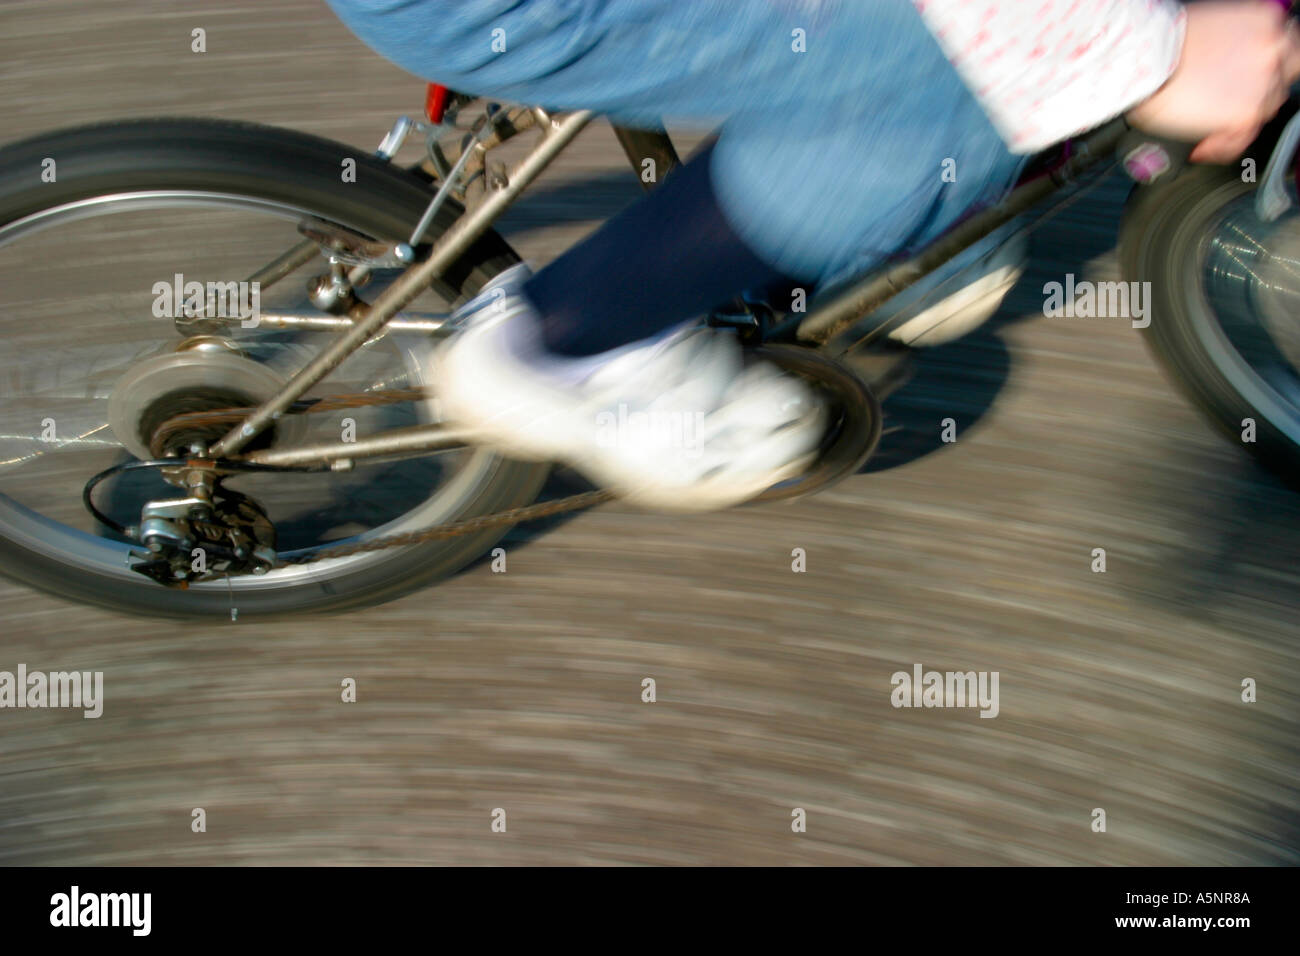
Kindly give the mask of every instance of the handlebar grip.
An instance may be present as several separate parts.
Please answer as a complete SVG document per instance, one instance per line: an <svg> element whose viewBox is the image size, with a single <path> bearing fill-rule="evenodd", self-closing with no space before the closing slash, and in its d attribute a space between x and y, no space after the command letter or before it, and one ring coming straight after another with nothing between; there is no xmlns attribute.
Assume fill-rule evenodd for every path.
<svg viewBox="0 0 1300 956"><path fill-rule="evenodd" d="M1195 144L1166 139L1134 129L1124 134L1117 145L1116 151L1125 172L1138 183L1149 184L1165 174L1176 176L1186 164Z"/></svg>

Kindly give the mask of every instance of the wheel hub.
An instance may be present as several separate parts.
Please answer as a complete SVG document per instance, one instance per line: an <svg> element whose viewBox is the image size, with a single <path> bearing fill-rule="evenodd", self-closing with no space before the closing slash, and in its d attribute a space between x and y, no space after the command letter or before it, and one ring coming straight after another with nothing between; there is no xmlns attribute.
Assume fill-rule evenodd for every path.
<svg viewBox="0 0 1300 956"><path fill-rule="evenodd" d="M157 428L172 417L185 413L261 404L284 388L285 380L271 368L227 348L212 348L203 346L151 357L134 365L115 385L108 402L108 422L117 440L138 459L151 459L150 442ZM191 427L168 439L167 453L187 453L192 444L208 445L226 432L228 425L204 425ZM288 416L250 447L265 447L302 438L306 423Z"/></svg>

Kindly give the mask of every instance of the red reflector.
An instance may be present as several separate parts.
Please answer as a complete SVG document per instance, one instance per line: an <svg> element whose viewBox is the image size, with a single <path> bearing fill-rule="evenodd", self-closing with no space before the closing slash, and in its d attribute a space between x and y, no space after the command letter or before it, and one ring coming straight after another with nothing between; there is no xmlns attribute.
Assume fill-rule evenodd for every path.
<svg viewBox="0 0 1300 956"><path fill-rule="evenodd" d="M429 83L427 87L425 107L425 113L429 122L435 125L440 124L443 120L446 103L449 91L444 85Z"/></svg>

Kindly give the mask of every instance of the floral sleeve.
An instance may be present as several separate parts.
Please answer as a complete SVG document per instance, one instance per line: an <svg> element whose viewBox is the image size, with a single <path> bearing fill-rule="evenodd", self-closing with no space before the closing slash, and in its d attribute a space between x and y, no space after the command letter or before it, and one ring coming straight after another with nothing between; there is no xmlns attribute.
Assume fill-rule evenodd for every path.
<svg viewBox="0 0 1300 956"><path fill-rule="evenodd" d="M1014 152L1029 153L1107 121L1154 93L1178 66L1186 19L1181 4L1163 0L912 0L932 34L988 115L996 129Z"/></svg>

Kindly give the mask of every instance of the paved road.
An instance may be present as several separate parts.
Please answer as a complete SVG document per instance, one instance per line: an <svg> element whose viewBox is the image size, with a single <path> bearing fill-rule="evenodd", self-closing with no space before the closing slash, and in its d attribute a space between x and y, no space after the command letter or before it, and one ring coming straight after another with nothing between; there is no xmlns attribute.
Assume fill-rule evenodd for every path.
<svg viewBox="0 0 1300 956"><path fill-rule="evenodd" d="M184 628L79 607L0 582L0 669L76 667L106 672L106 712L98 721L67 711L0 710L0 862L65 864L548 863L1295 864L1299 859L1297 610L1300 501L1218 439L1167 386L1125 320L1043 319L1037 290L1052 276L1110 277L1120 184L1072 208L1036 238L1032 271L994 326L970 341L926 355L915 380L892 400L884 450L877 467L810 501L703 517L663 518L605 506L511 546L505 575L482 564L443 584L368 611L275 624L253 620ZM7 138L109 117L196 113L290 125L372 149L393 115L419 110L420 84L364 50L313 0L269 4L7 0L0 32L0 92ZM593 127L504 229L523 254L542 262L636 194L608 130ZM1001 712L990 720L969 709L893 709L890 675L918 663L928 669L998 671ZM957 442L937 444L940 418L958 420ZM357 703L339 701L342 678L358 681ZM207 30L207 54L189 52L194 27ZM1258 681L1258 702L1240 701L1242 679ZM807 811L807 833L791 832L792 809ZM206 809L207 832L190 831L194 807ZM506 810L507 832L491 832L493 808ZM1107 550L1106 574L1089 570L1097 547ZM794 548L806 550L807 572L790 570ZM656 680L657 702L640 700L645 677ZM1106 833L1092 832L1093 808L1106 810Z"/></svg>

